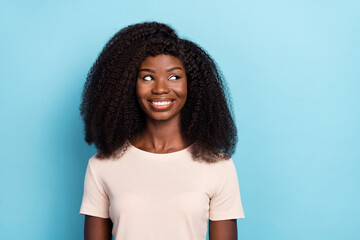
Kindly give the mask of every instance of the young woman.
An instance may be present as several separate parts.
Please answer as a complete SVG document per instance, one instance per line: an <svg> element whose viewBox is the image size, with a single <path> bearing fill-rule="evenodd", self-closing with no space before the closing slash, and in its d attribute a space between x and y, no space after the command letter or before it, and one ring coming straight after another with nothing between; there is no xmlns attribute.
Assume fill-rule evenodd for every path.
<svg viewBox="0 0 360 240"><path fill-rule="evenodd" d="M179 38L169 26L159 23L151 22L132 25L120 30L106 45L88 74L84 89L80 109L85 125L85 140L90 144L94 143L99 151L89 161L85 178L84 193L80 213L85 215L85 240L109 240L113 234L115 240L176 240L206 240L207 224L209 219L209 240L237 240L237 231L236 218L244 218L235 166L230 156L234 153L237 138L236 129L226 96L227 92L214 62L207 53L193 42Z"/></svg>

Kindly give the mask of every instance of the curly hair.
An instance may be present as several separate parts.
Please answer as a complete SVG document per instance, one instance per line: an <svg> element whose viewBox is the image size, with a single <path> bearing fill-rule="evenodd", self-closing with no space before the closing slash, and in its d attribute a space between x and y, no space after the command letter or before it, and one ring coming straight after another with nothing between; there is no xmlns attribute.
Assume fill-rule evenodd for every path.
<svg viewBox="0 0 360 240"><path fill-rule="evenodd" d="M135 136L143 131L145 124L145 116L136 98L136 82L139 66L147 57L162 54L171 55L178 58L184 65L188 83L188 94L186 102L181 114L181 128L184 138L192 143L190 150L194 159L199 159L208 162L213 162L223 159L228 159L234 153L237 140L237 133L233 118L228 91L214 61L201 47L191 41L179 38L173 29L167 25L155 22L146 22L128 26L115 34L106 45L89 71L84 87L80 112L85 125L85 141L89 144L94 143L99 151L97 155L101 158L107 158L112 156L122 148L122 152L126 151L126 143Z"/></svg>

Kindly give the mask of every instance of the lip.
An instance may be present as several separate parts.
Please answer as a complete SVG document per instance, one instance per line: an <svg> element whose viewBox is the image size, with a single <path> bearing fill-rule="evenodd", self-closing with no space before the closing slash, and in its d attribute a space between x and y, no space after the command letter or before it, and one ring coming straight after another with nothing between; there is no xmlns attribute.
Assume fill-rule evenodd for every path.
<svg viewBox="0 0 360 240"><path fill-rule="evenodd" d="M148 100L148 102L152 108L153 108L157 110L166 110L172 106L175 101L174 99L166 98L156 98ZM171 102L168 104L160 105L156 105L152 102Z"/></svg>

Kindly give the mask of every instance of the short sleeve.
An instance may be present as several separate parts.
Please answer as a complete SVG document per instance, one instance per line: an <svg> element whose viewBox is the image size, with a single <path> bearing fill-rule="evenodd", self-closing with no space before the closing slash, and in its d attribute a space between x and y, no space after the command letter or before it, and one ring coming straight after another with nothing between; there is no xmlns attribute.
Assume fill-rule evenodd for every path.
<svg viewBox="0 0 360 240"><path fill-rule="evenodd" d="M99 180L97 175L92 166L93 157L91 158L88 164L85 176L84 185L84 192L81 206L80 210L80 214L89 215L104 218L109 218L109 199L102 185Z"/></svg>
<svg viewBox="0 0 360 240"><path fill-rule="evenodd" d="M236 170L235 166L232 159L221 162L220 168L215 176L214 180L216 181L213 195L210 201L209 219L213 221L230 219L245 218L244 214L241 201L240 192Z"/></svg>

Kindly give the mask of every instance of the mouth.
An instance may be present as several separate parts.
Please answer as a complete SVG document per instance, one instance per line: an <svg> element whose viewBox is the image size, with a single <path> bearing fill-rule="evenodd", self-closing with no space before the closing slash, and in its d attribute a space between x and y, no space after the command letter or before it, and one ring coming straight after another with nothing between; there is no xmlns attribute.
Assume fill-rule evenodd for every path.
<svg viewBox="0 0 360 240"><path fill-rule="evenodd" d="M153 100L148 100L148 101L152 107L159 110L163 110L168 108L172 105L175 100L169 99L151 99Z"/></svg>

